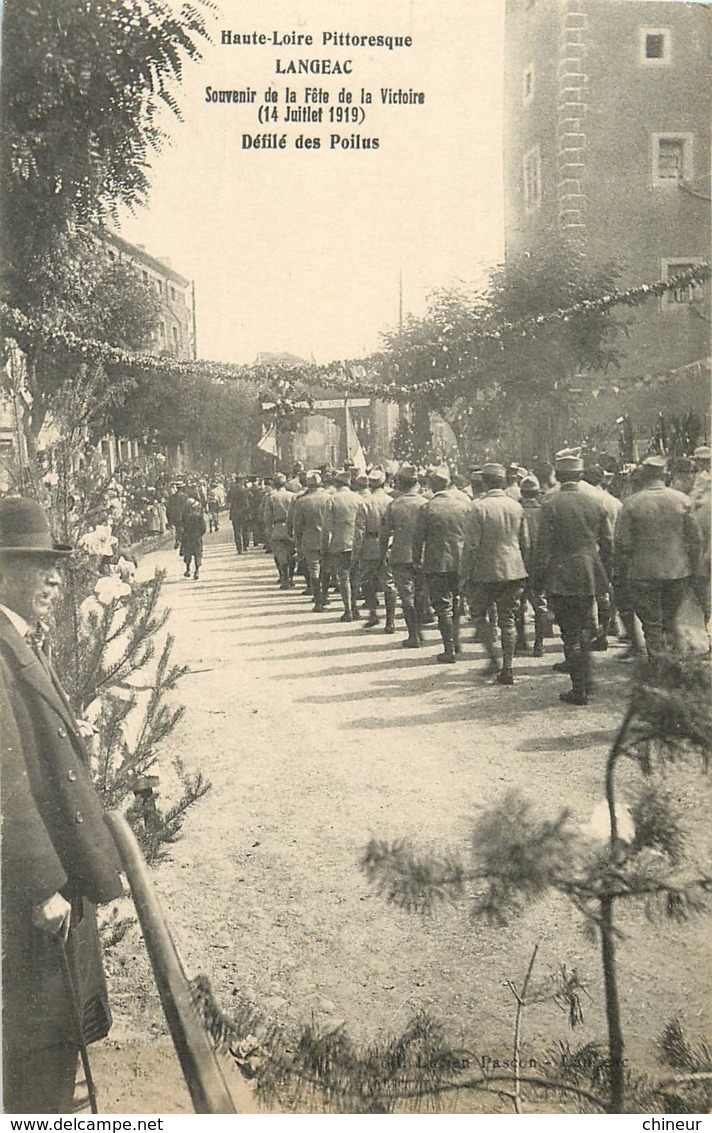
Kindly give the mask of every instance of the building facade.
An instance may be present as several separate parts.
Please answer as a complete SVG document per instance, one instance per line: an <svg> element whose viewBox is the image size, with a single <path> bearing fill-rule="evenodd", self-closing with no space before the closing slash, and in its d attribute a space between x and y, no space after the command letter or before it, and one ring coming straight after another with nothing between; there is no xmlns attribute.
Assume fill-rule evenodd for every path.
<svg viewBox="0 0 712 1133"><path fill-rule="evenodd" d="M160 320L150 349L154 352L185 360L196 358L196 332L194 283L173 270L170 259L150 255L142 245L133 245L109 229L97 228L95 232L99 247L109 263L117 262L128 265L135 273L138 280L156 290L161 310ZM138 440L107 435L100 443L100 451L109 471L113 472L117 465L140 457L140 445ZM184 443L167 454L173 466L180 471L191 464L189 446Z"/></svg>
<svg viewBox="0 0 712 1133"><path fill-rule="evenodd" d="M558 234L573 240L593 267L614 261L620 268L620 289L667 278L710 258L710 62L711 20L708 4L655 0L507 0L505 48L505 255L536 254ZM690 386L689 372L709 356L709 286L686 287L629 310L631 323L618 380L651 378L679 370L682 378L661 384L656 406L703 411L708 402L707 373L702 367Z"/></svg>
<svg viewBox="0 0 712 1133"><path fill-rule="evenodd" d="M129 265L135 272L138 279L156 290L161 308L161 316L152 349L157 353L164 353L181 360L197 358L194 284L174 270L169 259L156 257L146 252L144 246L131 244L108 229L97 229L96 233L101 247L109 262L119 262Z"/></svg>

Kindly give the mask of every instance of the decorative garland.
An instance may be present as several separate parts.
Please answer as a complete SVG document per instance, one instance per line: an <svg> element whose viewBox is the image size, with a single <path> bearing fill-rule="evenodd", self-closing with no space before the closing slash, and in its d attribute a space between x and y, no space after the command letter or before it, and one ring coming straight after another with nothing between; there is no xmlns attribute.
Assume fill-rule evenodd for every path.
<svg viewBox="0 0 712 1133"><path fill-rule="evenodd" d="M367 358L323 364L307 363L295 365L235 364L201 360L183 360L141 352L129 352L92 339L83 339L70 331L51 328L0 301L4 337L24 339L39 343L46 349L66 353L84 360L126 370L203 377L222 383L236 380L251 381L267 389L281 388L277 404L304 400L305 395L295 393L297 384L340 391L346 396L364 396L386 401L402 401L427 393L439 393L462 380L462 373L408 384L393 379L380 383L368 380L369 373L375 376L399 370L399 365L388 352L377 352ZM480 344L487 342L502 342L509 334L526 337L547 326L569 321L576 316L606 312L615 306L637 306L653 297L702 283L710 278L710 265L703 262L672 278L582 300L570 306L513 322L504 322L496 329L478 334L472 349L458 353L458 365L471 365L478 361ZM448 343L442 339L436 343L411 348L408 353L415 357L436 348L442 357L449 353ZM439 360L433 355L431 359L434 368Z"/></svg>

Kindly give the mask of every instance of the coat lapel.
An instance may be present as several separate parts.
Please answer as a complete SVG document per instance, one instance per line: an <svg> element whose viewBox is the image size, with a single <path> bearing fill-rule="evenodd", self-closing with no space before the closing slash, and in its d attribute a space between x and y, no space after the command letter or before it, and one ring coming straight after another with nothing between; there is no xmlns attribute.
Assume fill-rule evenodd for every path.
<svg viewBox="0 0 712 1133"><path fill-rule="evenodd" d="M0 610L0 640L4 642L12 652L18 665L19 677L46 701L62 718L74 736L78 738L78 734L71 709L59 691L59 681L56 687L49 674L34 651Z"/></svg>

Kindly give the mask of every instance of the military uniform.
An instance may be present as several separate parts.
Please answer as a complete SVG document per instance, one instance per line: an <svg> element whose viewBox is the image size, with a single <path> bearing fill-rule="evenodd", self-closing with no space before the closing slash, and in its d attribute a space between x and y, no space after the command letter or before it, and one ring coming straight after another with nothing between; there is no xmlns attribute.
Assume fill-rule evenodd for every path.
<svg viewBox="0 0 712 1133"><path fill-rule="evenodd" d="M536 496L528 495L529 489L539 491L539 479L531 475L522 480L522 496L521 505L523 509L527 528L528 548L525 563L529 577L525 580L523 593L517 618L517 647L525 651L527 647L525 624L525 608L528 600L533 610L535 635L533 650L533 657L543 657L543 642L546 630L547 614L546 596L544 590L535 586L531 576L531 566L534 560L541 517L541 500Z"/></svg>
<svg viewBox="0 0 712 1133"><path fill-rule="evenodd" d="M682 493L666 487L661 477L625 500L616 525L616 559L629 581L634 611L642 622L648 656L654 659L674 643L676 615L697 570L701 547L701 531L695 518L691 500Z"/></svg>
<svg viewBox="0 0 712 1133"><path fill-rule="evenodd" d="M494 667L494 634L486 611L494 603L501 632L502 658L501 683L511 683L512 662L516 640L516 617L527 572L524 561L528 548L527 526L522 506L501 488L492 488L478 501L471 504L465 530L462 569L462 576L467 587L470 609ZM504 468L501 468L501 478L504 483Z"/></svg>
<svg viewBox="0 0 712 1133"><path fill-rule="evenodd" d="M427 603L423 571L414 565L414 552L413 548L418 514L427 502L421 493L418 484L414 482L399 495L393 498L383 514L380 537L381 559L388 562L400 600L409 636L403 644L410 648L418 647L422 640L421 624Z"/></svg>
<svg viewBox="0 0 712 1133"><path fill-rule="evenodd" d="M344 606L343 621L352 621L354 616L352 610L352 592L350 572L354 540L356 517L362 506L362 501L350 488L350 474L340 473L336 475L337 487L334 494L330 496L324 515L322 533L322 550L328 564L325 576L332 572L336 577Z"/></svg>
<svg viewBox="0 0 712 1133"><path fill-rule="evenodd" d="M236 550L239 555L248 550L251 524L251 500L250 493L243 479L239 478L229 488L227 498L229 516L233 529Z"/></svg>
<svg viewBox="0 0 712 1133"><path fill-rule="evenodd" d="M330 499L328 494L319 483L308 481L309 486L305 494L299 496L295 501L292 517L292 526L298 557L304 561L313 598L315 612L321 612L323 608L322 587L322 535L324 514Z"/></svg>
<svg viewBox="0 0 712 1133"><path fill-rule="evenodd" d="M465 524L472 502L462 493L449 487L447 469L433 481L434 495L418 512L413 546L414 564L421 565L425 573L430 599L437 617L444 648L438 659L447 663L454 663L458 646L461 554L463 549Z"/></svg>
<svg viewBox="0 0 712 1133"><path fill-rule="evenodd" d="M585 704L591 690L590 647L595 630L595 598L608 590L612 563L613 533L610 517L598 494L577 481L561 483L559 491L548 494L542 505L536 557L535 583L544 585L561 632L566 660L572 683L572 691L563 698L577 704ZM567 472L581 471L582 461L568 461L579 464L578 468L567 468L565 459L556 466Z"/></svg>
<svg viewBox="0 0 712 1133"><path fill-rule="evenodd" d="M286 490L283 476L277 485L268 495L265 506L266 523L273 555L278 571L280 589L287 589L293 587L293 576L295 564L294 547L288 528L292 508L295 502L294 494Z"/></svg>
<svg viewBox="0 0 712 1133"><path fill-rule="evenodd" d="M361 508L357 514L355 527L354 556L358 561L364 595L369 612L366 629L378 624L377 608L379 592L383 592L386 606L386 633L393 633L395 628L396 591L391 572L382 557L380 540L382 519L391 502L391 496L383 489L383 479L379 476L370 480L371 485L368 494L362 498Z"/></svg>

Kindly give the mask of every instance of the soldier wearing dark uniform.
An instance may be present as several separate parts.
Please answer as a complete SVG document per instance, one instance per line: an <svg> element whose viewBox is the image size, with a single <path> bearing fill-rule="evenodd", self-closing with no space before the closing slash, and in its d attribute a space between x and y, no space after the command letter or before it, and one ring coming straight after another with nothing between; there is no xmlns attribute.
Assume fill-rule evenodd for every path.
<svg viewBox="0 0 712 1133"><path fill-rule="evenodd" d="M623 503L616 526L616 558L621 572L628 578L634 610L642 623L648 657L655 661L666 648L674 648L677 613L696 573L701 549L701 532L694 515L693 504L689 497L664 485L666 462L664 457L652 454L643 461L640 469L641 489Z"/></svg>
<svg viewBox="0 0 712 1133"><path fill-rule="evenodd" d="M230 520L233 528L234 538L237 554L241 555L248 549L251 524L251 503L250 494L247 488L245 475L237 474L227 493L227 503Z"/></svg>
<svg viewBox="0 0 712 1133"><path fill-rule="evenodd" d="M384 513L381 526L380 545L381 562L388 564L400 599L408 636L402 645L407 648L419 648L422 642L421 619L425 611L426 601L423 572L414 565L413 545L418 513L427 502L419 490L417 469L413 465L403 464L398 471L396 482L398 493L391 501Z"/></svg>
<svg viewBox="0 0 712 1133"><path fill-rule="evenodd" d="M187 494L184 490L184 486L182 481L175 482L175 490L168 498L166 502L166 517L168 525L174 529L175 534L174 549L179 549L181 544L182 534L182 523L183 515L188 498Z"/></svg>
<svg viewBox="0 0 712 1133"><path fill-rule="evenodd" d="M488 462L481 470L486 494L471 504L466 525L461 573L468 592L470 609L490 660L490 671L497 671L497 682L507 686L514 683L512 665L516 640L516 617L526 576L525 558L528 550L527 527L523 509L518 502L506 494L506 474L503 465ZM499 669L494 644L494 630L486 613L491 605L495 606L501 634L502 664Z"/></svg>
<svg viewBox="0 0 712 1133"><path fill-rule="evenodd" d="M385 471L376 465L368 474L368 494L362 498L361 506L356 518L354 552L359 564L364 595L369 612L364 628L369 629L379 624L377 609L379 591L384 593L386 613L385 633L395 633L396 590L388 565L382 560L380 541L382 519L393 498L384 490Z"/></svg>
<svg viewBox="0 0 712 1133"><path fill-rule="evenodd" d="M0 500L0 702L2 774L2 945L3 1103L6 1113L71 1113L80 1038L72 1008L77 1000L86 1042L107 1035L111 1021L93 905L122 895L118 861L89 772L88 759L79 727L57 675L35 636L38 624L46 620L62 582L57 565L72 549L53 544L47 520L40 505L29 499ZM67 984L61 948L65 948L74 989Z"/></svg>
<svg viewBox="0 0 712 1133"><path fill-rule="evenodd" d="M430 599L436 615L444 649L437 659L442 663L454 663L459 649L459 621L460 575L465 523L472 502L463 493L451 488L448 466L442 465L432 471L429 480L433 495L418 512L413 547L413 563L424 570Z"/></svg>
<svg viewBox="0 0 712 1133"><path fill-rule="evenodd" d="M535 587L544 586L561 632L566 662L572 685L570 692L560 694L560 699L569 704L585 706L592 689L590 662L590 645L596 628L595 599L608 590L612 564L613 534L610 516L599 495L580 483L584 463L580 456L561 453L555 460L556 477L561 488L548 494L542 505L534 578Z"/></svg>

